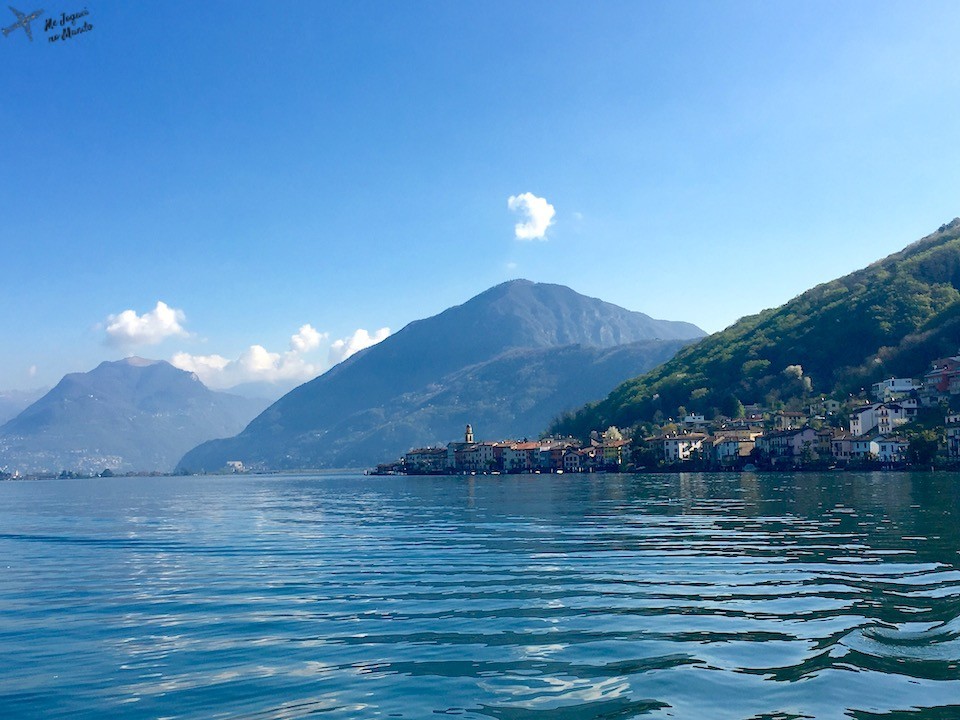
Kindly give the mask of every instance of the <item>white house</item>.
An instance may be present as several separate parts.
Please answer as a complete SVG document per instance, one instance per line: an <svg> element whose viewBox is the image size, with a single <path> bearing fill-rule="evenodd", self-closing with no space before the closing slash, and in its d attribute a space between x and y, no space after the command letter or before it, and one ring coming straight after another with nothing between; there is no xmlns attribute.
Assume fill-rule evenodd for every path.
<svg viewBox="0 0 960 720"><path fill-rule="evenodd" d="M872 391L875 398L881 402L897 399L910 395L910 393L920 388L920 383L916 382L911 378L891 378L872 385Z"/></svg>
<svg viewBox="0 0 960 720"><path fill-rule="evenodd" d="M659 443L665 461L669 463L690 460L693 453L702 451L703 443L707 436L703 433L689 433L680 435L667 435L650 438L650 442Z"/></svg>
<svg viewBox="0 0 960 720"><path fill-rule="evenodd" d="M876 435L869 437L856 437L851 440L851 457L862 458L875 458L879 456L880 446Z"/></svg>
<svg viewBox="0 0 960 720"><path fill-rule="evenodd" d="M901 437L895 436L882 436L877 438L878 449L876 454L879 460L886 463L898 463L905 460L907 451L909 444L907 440Z"/></svg>
<svg viewBox="0 0 960 720"><path fill-rule="evenodd" d="M917 409L917 399L907 399L897 402L877 403L859 408L852 413L850 421L850 431L852 435L862 436L875 431L881 434L889 434L897 427L911 421L916 417Z"/></svg>

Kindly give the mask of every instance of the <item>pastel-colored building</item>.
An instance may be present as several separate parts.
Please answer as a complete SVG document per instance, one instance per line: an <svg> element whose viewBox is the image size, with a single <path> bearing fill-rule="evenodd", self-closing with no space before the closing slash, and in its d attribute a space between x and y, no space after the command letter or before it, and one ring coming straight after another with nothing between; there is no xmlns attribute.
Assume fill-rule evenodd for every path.
<svg viewBox="0 0 960 720"><path fill-rule="evenodd" d="M807 451L812 457L816 457L817 433L813 428L804 427L765 434L756 439L756 447L775 464L787 464L796 465Z"/></svg>
<svg viewBox="0 0 960 720"><path fill-rule="evenodd" d="M852 456L852 444L853 436L846 432L842 432L835 433L831 439L831 454L835 460L848 461Z"/></svg>

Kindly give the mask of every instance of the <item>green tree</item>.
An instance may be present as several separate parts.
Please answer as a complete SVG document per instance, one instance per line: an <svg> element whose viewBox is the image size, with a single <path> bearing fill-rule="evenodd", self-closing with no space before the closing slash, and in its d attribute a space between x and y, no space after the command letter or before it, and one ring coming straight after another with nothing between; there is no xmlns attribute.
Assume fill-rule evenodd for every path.
<svg viewBox="0 0 960 720"><path fill-rule="evenodd" d="M921 466L929 466L933 464L939 447L939 440L937 431L933 429L922 429L909 433L907 455L909 461L913 464Z"/></svg>
<svg viewBox="0 0 960 720"><path fill-rule="evenodd" d="M721 403L720 408L720 412L727 417L735 419L743 418L745 413L743 403L733 394L728 394Z"/></svg>

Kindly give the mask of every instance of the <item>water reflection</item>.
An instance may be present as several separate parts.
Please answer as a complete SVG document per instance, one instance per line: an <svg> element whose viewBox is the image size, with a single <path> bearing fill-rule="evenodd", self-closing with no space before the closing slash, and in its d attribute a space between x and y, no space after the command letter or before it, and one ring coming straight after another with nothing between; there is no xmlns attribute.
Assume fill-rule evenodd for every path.
<svg viewBox="0 0 960 720"><path fill-rule="evenodd" d="M0 549L7 565L0 589L0 649L17 663L0 678L0 711L38 716L303 717L317 713L339 718L421 718L441 714L470 718L743 718L955 717L960 690L959 480L952 475L895 473L723 474L419 478L311 477L143 479L0 485Z"/></svg>

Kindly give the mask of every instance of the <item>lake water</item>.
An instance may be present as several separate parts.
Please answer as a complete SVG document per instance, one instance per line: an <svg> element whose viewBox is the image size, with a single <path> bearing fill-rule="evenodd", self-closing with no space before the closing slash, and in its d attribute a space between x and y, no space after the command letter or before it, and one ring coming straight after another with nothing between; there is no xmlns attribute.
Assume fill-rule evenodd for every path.
<svg viewBox="0 0 960 720"><path fill-rule="evenodd" d="M796 718L960 719L960 475L830 473L794 475L644 475L452 477L272 476L106 479L0 483L0 717L299 718L623 719L636 717L777 720Z"/></svg>

